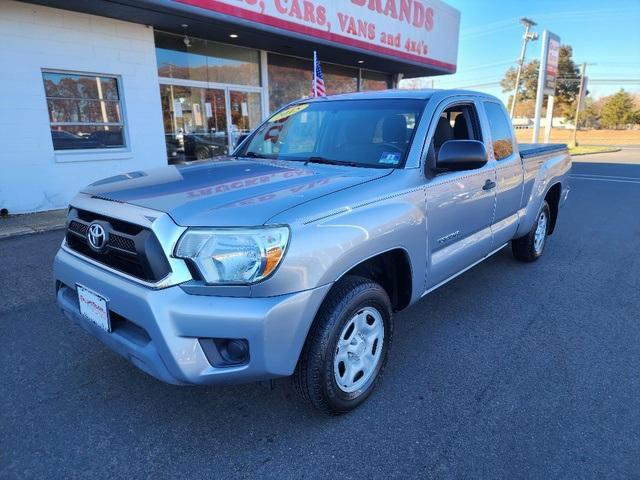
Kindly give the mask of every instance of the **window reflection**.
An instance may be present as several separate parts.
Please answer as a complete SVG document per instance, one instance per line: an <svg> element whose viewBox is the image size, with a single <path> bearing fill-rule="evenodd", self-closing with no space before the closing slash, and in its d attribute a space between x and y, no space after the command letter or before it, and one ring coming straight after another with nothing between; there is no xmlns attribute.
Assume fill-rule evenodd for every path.
<svg viewBox="0 0 640 480"><path fill-rule="evenodd" d="M230 90L230 103L232 124L231 135L232 145L235 145L240 135L248 134L261 123L261 95L256 92L242 92Z"/></svg>
<svg viewBox="0 0 640 480"><path fill-rule="evenodd" d="M512 129L505 112L502 106L493 102L485 102L485 109L489 122L495 159L500 160L507 158L513 154L513 140Z"/></svg>
<svg viewBox="0 0 640 480"><path fill-rule="evenodd" d="M268 57L269 96L271 112L292 101L310 96L312 77L312 61L308 60L270 53ZM328 95L355 92L358 88L358 69L323 63L322 67L325 84ZM361 90L381 90L390 88L390 76L382 73L362 70L362 79Z"/></svg>
<svg viewBox="0 0 640 480"><path fill-rule="evenodd" d="M391 77L387 74L365 70L362 70L362 79L361 90L366 91L373 91L389 89L391 84Z"/></svg>
<svg viewBox="0 0 640 480"><path fill-rule="evenodd" d="M358 72L356 68L343 67L330 64L323 65L323 74L328 96L329 95L356 92L358 87Z"/></svg>
<svg viewBox="0 0 640 480"><path fill-rule="evenodd" d="M124 147L123 117L121 109L117 78L100 75L78 74L55 72L43 72L43 80L47 102L54 150L89 149Z"/></svg>
<svg viewBox="0 0 640 480"><path fill-rule="evenodd" d="M287 103L310 96L312 77L312 61L308 60L269 53L268 58L269 96L271 112ZM358 72L356 68L341 67L336 65L323 63L322 68L326 89L328 95L353 92L357 91L357 82Z"/></svg>
<svg viewBox="0 0 640 480"><path fill-rule="evenodd" d="M224 90L170 85L160 85L161 97L166 144L168 158L170 163L186 160L204 159L226 154L228 153L228 144L227 123Z"/></svg>
<svg viewBox="0 0 640 480"><path fill-rule="evenodd" d="M259 51L238 47L200 39L190 38L190 47L185 45L183 36L160 32L155 32L155 38L158 73L160 77L203 81L213 83L221 83L260 86Z"/></svg>
<svg viewBox="0 0 640 480"><path fill-rule="evenodd" d="M310 95L312 76L312 61L279 55L269 53L268 58L269 97L270 109L272 112L292 101L306 97Z"/></svg>

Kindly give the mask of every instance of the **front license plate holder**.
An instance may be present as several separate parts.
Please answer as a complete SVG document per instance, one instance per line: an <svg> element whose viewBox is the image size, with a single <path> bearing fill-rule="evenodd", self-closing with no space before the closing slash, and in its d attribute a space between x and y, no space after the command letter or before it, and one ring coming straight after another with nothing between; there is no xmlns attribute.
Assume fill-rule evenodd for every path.
<svg viewBox="0 0 640 480"><path fill-rule="evenodd" d="M108 300L99 294L79 284L76 284L76 289L78 298L80 313L88 320L100 328L108 332L111 332L111 325L108 306Z"/></svg>

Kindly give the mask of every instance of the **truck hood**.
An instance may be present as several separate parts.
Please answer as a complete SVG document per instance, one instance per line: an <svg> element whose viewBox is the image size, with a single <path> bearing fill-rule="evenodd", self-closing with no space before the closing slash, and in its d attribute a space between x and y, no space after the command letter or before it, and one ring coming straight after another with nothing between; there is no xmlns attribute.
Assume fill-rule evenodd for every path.
<svg viewBox="0 0 640 480"><path fill-rule="evenodd" d="M305 202L388 175L393 170L312 164L305 165L301 162L245 159L238 160L228 157L216 160L127 173L97 181L84 189L83 193L115 202L127 203L168 213L177 224L184 226L248 226L261 225L278 213Z"/></svg>

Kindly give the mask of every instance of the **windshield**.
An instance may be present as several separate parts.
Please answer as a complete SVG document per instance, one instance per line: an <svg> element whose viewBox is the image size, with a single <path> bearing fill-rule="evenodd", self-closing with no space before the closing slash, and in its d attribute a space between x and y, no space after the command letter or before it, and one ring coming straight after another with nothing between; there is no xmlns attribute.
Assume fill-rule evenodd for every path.
<svg viewBox="0 0 640 480"><path fill-rule="evenodd" d="M267 158L333 164L344 164L363 167L397 168L402 166L416 126L425 104L425 100L405 99L377 99L373 100L331 100L297 104L286 108L274 115L253 134L250 140L237 152L236 156Z"/></svg>

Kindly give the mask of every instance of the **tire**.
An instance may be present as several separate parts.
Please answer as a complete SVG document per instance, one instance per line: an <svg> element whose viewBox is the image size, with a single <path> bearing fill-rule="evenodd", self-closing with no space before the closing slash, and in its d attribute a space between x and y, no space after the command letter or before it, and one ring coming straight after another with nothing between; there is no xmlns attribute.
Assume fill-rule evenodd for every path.
<svg viewBox="0 0 640 480"><path fill-rule="evenodd" d="M210 158L212 156L207 148L197 148L195 152L195 158L198 160L202 160Z"/></svg>
<svg viewBox="0 0 640 480"><path fill-rule="evenodd" d="M537 260L543 254L547 241L550 223L550 209L548 203L544 201L535 223L530 231L526 235L511 242L513 255L517 260L525 262L532 262Z"/></svg>
<svg viewBox="0 0 640 480"><path fill-rule="evenodd" d="M308 335L293 376L293 384L303 400L322 412L335 415L349 412L364 402L372 392L382 376L393 334L391 306L387 293L380 285L366 278L355 276L347 276L336 283L321 306Z"/></svg>

